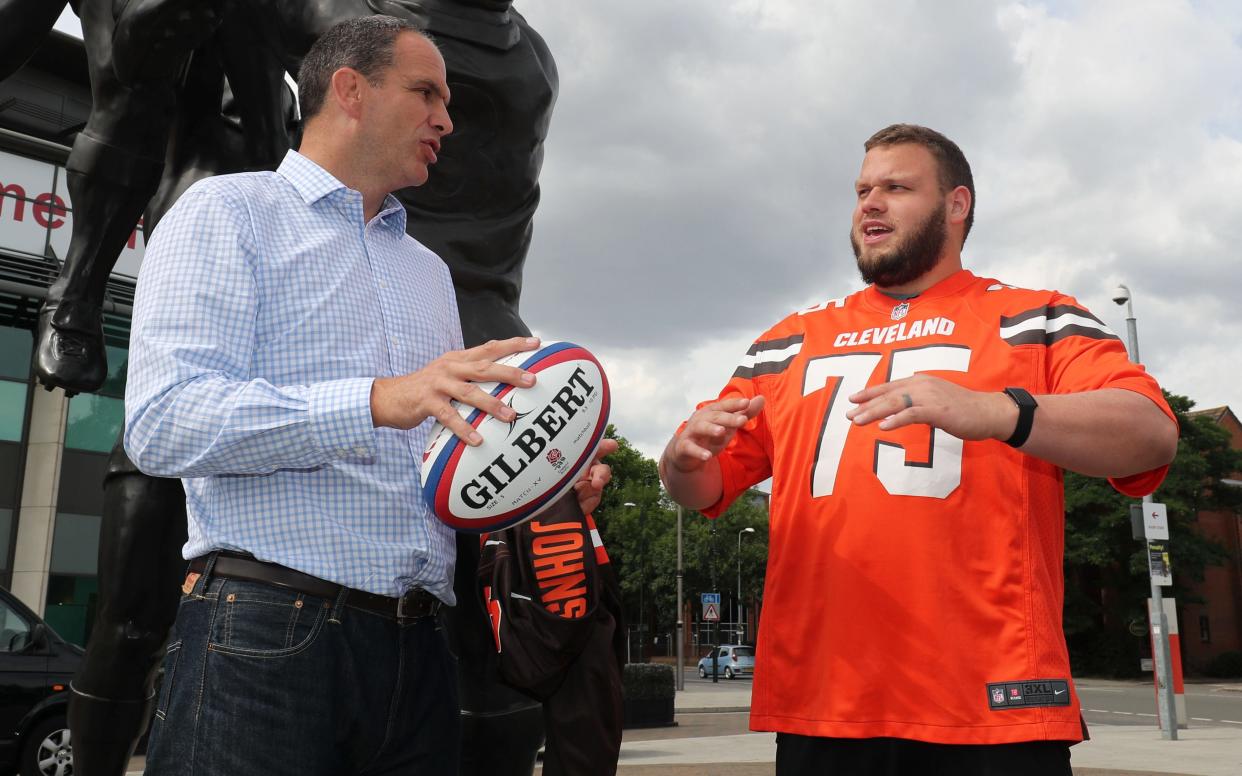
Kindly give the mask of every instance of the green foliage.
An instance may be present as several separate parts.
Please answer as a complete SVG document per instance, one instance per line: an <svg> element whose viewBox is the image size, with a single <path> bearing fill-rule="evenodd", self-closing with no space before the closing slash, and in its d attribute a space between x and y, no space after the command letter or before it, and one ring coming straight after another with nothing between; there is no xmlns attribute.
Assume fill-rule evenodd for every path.
<svg viewBox="0 0 1242 776"><path fill-rule="evenodd" d="M1150 592L1145 543L1132 539L1128 506L1135 501L1115 491L1104 479L1065 474L1066 524L1064 626L1075 672L1126 677L1138 673L1138 657L1147 637L1130 633L1131 622L1146 627L1146 601ZM1232 449L1228 432L1209 418L1187 414L1195 404L1187 397L1164 394L1179 420L1180 434L1177 456L1154 499L1168 506L1174 586L1170 594L1185 602L1198 600L1186 583L1202 581L1206 566L1221 564L1227 558L1224 548L1200 534L1196 522L1199 510L1242 510L1242 495L1237 489L1213 486L1242 468L1242 452Z"/></svg>
<svg viewBox="0 0 1242 776"><path fill-rule="evenodd" d="M612 468L612 479L595 514L605 546L618 573L628 625L634 629L641 623L645 632L642 650L631 650L631 659L638 662L649 656L653 637L676 632L676 573L677 507L665 495L660 485L657 462L642 455L610 425L604 435L618 441L619 450L607 459ZM685 600L695 605L701 592L721 591L726 620L732 620L728 613L735 612L738 530L750 526L757 531L742 538L742 592L748 603L752 595L762 596L767 549L767 504L745 495L717 520L708 520L696 512L686 511L683 516L683 567Z"/></svg>
<svg viewBox="0 0 1242 776"><path fill-rule="evenodd" d="M628 663L623 668L623 695L626 699L637 700L662 699L674 697L675 691L674 669L671 665L654 663Z"/></svg>

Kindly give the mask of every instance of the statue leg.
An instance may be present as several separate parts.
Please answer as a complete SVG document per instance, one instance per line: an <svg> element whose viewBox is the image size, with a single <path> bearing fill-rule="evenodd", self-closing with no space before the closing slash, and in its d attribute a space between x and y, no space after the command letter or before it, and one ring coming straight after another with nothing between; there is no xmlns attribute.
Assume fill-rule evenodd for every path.
<svg viewBox="0 0 1242 776"><path fill-rule="evenodd" d="M79 134L67 164L67 178L74 211L73 231L67 256L40 313L35 360L35 375L46 387L62 387L70 394L96 390L106 377L106 360L101 325L102 301L111 270L158 185L163 168L163 156L171 125L175 96L171 85L154 84L132 89L119 84L112 71L110 44L112 24L110 0L84 0L81 5L81 18L90 69L93 104L87 125Z"/></svg>
<svg viewBox="0 0 1242 776"><path fill-rule="evenodd" d="M218 26L222 17L222 0L114 0L115 29L112 37L115 75L124 83L133 84L152 81L169 82L175 79L188 59L189 53L204 43Z"/></svg>
<svg viewBox="0 0 1242 776"><path fill-rule="evenodd" d="M119 254L135 228L147 202L158 185L162 164L156 160L145 159L82 131L77 138L67 168L68 187L74 207L73 235L60 274L50 289L40 313L35 369L38 380L48 387L63 387L69 394L96 390L106 378L106 360L102 330L102 302L111 270Z"/></svg>
<svg viewBox="0 0 1242 776"><path fill-rule="evenodd" d="M154 683L168 634L175 618L185 564L180 551L186 539L185 496L179 480L150 477L139 472L127 458L118 439L109 463L99 550L99 603L97 617L87 648L84 663L72 683L69 719L74 745L75 773L81 776L122 776L139 737L145 732L154 706Z"/></svg>
<svg viewBox="0 0 1242 776"><path fill-rule="evenodd" d="M67 0L0 0L0 82L11 75L23 65L44 41L56 20L67 4Z"/></svg>

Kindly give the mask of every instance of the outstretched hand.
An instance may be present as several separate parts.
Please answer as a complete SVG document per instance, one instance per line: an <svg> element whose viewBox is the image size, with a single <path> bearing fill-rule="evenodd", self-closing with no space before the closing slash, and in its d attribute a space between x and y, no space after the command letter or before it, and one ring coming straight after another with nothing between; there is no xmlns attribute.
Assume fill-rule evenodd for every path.
<svg viewBox="0 0 1242 776"><path fill-rule="evenodd" d="M725 448L740 429L763 409L764 399L761 395L753 398L742 397L726 399L708 404L695 412L678 435L670 443L665 456L668 464L682 473L696 471Z"/></svg>
<svg viewBox="0 0 1242 776"><path fill-rule="evenodd" d="M858 426L878 421L881 430L890 430L913 424L927 424L962 440L1006 439L1012 434L1017 424L1018 412L1016 404L1003 393L970 390L943 379L924 374L869 387L848 397L857 406L847 411L846 416Z"/></svg>

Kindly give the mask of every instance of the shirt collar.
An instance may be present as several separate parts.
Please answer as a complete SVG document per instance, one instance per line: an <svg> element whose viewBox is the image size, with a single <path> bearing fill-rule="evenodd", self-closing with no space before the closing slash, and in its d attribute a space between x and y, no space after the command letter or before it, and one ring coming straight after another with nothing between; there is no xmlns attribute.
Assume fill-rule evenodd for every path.
<svg viewBox="0 0 1242 776"><path fill-rule="evenodd" d="M276 172L286 178L300 194L306 204L310 205L337 191L358 195L355 191L349 188L325 169L310 159L293 150L289 150ZM406 223L406 211L400 201L392 194L388 194L385 199L377 216L385 225L404 232Z"/></svg>
<svg viewBox="0 0 1242 776"><path fill-rule="evenodd" d="M348 188L344 184L319 165L296 151L289 150L276 172L286 178L302 196L308 206L335 191Z"/></svg>

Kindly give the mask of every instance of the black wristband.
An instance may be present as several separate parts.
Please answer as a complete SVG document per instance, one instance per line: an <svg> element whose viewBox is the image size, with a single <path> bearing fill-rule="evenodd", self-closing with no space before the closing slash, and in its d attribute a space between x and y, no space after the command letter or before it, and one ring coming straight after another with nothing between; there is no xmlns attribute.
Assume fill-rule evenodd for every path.
<svg viewBox="0 0 1242 776"><path fill-rule="evenodd" d="M1026 442L1032 429L1035 412L1038 405L1033 396L1024 389L1016 387L1006 387L1003 392L1017 405L1019 412L1017 424L1011 436L1004 442L1013 448L1019 448Z"/></svg>

